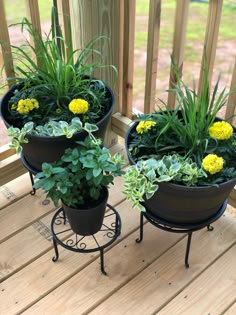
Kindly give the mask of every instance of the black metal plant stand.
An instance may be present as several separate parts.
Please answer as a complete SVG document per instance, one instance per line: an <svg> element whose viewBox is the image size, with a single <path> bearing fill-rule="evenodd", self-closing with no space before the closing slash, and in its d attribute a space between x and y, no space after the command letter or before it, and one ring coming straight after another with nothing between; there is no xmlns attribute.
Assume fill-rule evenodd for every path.
<svg viewBox="0 0 236 315"><path fill-rule="evenodd" d="M120 234L121 230L121 219L119 214L115 208L108 204L107 205L108 211L106 211L104 218L103 224L99 232L93 235L87 236L82 236L77 234L72 231L67 219L63 208L59 208L53 217L51 223L51 230L55 255L52 259L53 263L57 261L59 257L58 244L70 251L78 252L83 253L90 253L100 251L100 255L101 271L104 275L107 275L104 268L104 249L113 243L117 239ZM34 187L34 177L39 171L31 167L28 163L23 155L21 155L21 159L23 164L26 168L28 170L32 186L31 195L35 195L36 191ZM63 225L63 229L59 228ZM110 218L114 218L111 221ZM94 244L89 246L88 244Z"/></svg>
<svg viewBox="0 0 236 315"><path fill-rule="evenodd" d="M24 166L28 171L29 173L30 179L32 186L32 191L30 193L31 195L35 195L36 191L36 189L34 187L34 178L33 176L37 174L39 171L31 167L26 160L23 154L21 154L21 160Z"/></svg>
<svg viewBox="0 0 236 315"><path fill-rule="evenodd" d="M227 200L226 200L216 214L210 218L206 220L199 223L191 224L181 224L168 221L156 216L154 216L148 212L148 208L146 212L141 212L140 215L140 235L138 239L136 239L136 243L141 243L143 239L143 229L144 217L153 225L161 229L169 232L178 233L187 233L188 235L187 239L187 243L185 255L185 265L187 269L189 266L189 262L188 262L191 243L192 235L192 233L205 227L207 227L208 231L212 231L214 228L210 225L222 216L226 208L227 204Z"/></svg>
<svg viewBox="0 0 236 315"><path fill-rule="evenodd" d="M51 223L51 228L53 239L53 243L55 252L55 256L52 258L53 262L57 261L59 257L58 244L59 244L66 249L71 251L83 253L90 253L98 251L100 252L100 256L101 272L105 275L107 275L104 268L104 249L113 243L117 238L120 234L121 230L121 220L120 216L114 207L108 204L107 203L108 210L105 214L103 224L99 232L93 235L84 236L74 233L71 229L67 219L63 208L59 208L53 217ZM71 233L68 239L68 235L71 231Z"/></svg>

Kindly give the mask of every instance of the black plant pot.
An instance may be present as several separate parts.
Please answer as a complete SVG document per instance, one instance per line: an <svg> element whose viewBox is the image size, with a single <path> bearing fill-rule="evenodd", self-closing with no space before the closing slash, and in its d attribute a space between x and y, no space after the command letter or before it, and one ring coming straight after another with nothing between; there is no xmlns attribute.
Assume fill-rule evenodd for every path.
<svg viewBox="0 0 236 315"><path fill-rule="evenodd" d="M63 208L72 230L74 233L84 236L92 235L98 232L101 228L103 223L104 215L107 203L108 197L108 189L105 187L103 187L99 200L91 205L87 204L86 206L79 208L73 208L69 207L62 202Z"/></svg>
<svg viewBox="0 0 236 315"><path fill-rule="evenodd" d="M143 204L148 212L153 216L173 223L182 224L198 224L214 216L219 210L236 184L236 178L235 178L218 185L218 187L212 186L201 186L189 187L182 185L178 185L171 183L159 183L159 188L152 198L146 200ZM131 126L126 135L125 146L129 161L131 165L136 164L128 149L131 138L131 134L136 128L137 124L136 123ZM235 127L234 130L236 132Z"/></svg>
<svg viewBox="0 0 236 315"><path fill-rule="evenodd" d="M42 170L42 163L46 162L51 163L60 159L64 152L67 148L72 148L76 146L76 141L83 141L87 135L87 133L83 131L73 135L73 137L69 139L64 136L52 137L41 136L33 135L28 135L27 137L29 141L27 144L23 144L22 147L23 149L22 154L25 160L29 166L37 172ZM112 90L108 87L106 87L107 91L107 97L109 101L107 105L108 110L101 120L96 123L99 129L98 131L94 132L94 134L96 137L104 139L108 123L112 114L113 109L114 105L114 96ZM7 118L9 114L8 104L10 99L13 95L13 93L17 86L13 86L3 97L1 101L0 108L0 113L6 126L6 127L10 127L10 123L8 122Z"/></svg>

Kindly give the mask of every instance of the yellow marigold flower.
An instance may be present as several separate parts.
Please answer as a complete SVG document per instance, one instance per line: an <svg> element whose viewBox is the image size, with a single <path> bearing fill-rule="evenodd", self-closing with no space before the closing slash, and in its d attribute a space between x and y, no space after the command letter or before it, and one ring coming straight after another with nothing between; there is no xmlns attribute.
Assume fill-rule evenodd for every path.
<svg viewBox="0 0 236 315"><path fill-rule="evenodd" d="M142 134L147 131L151 129L153 125L154 127L156 124L156 122L152 121L140 121L136 128L137 133Z"/></svg>
<svg viewBox="0 0 236 315"><path fill-rule="evenodd" d="M233 132L233 127L228 123L224 121L219 121L219 122L212 123L214 124L209 128L209 133L211 137L220 140L224 140L228 139L232 136Z"/></svg>
<svg viewBox="0 0 236 315"><path fill-rule="evenodd" d="M39 104L37 100L35 99L22 99L20 100L19 101L17 107L17 111L21 114L27 114L31 111L36 108L37 109L39 108Z"/></svg>
<svg viewBox="0 0 236 315"><path fill-rule="evenodd" d="M72 113L77 114L82 114L87 112L89 108L89 104L86 100L82 99L73 99L69 104L69 109Z"/></svg>
<svg viewBox="0 0 236 315"><path fill-rule="evenodd" d="M205 171L209 172L210 174L214 174L220 172L222 170L224 162L224 159L221 157L216 156L218 155L213 154L209 154L203 159L202 164L202 165Z"/></svg>

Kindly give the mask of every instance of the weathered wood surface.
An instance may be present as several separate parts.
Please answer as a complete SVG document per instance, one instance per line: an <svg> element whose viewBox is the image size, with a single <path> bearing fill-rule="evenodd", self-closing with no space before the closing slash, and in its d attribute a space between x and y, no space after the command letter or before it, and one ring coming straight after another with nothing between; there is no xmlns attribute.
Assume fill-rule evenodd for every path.
<svg viewBox="0 0 236 315"><path fill-rule="evenodd" d="M7 183L0 192L0 283L0 315L23 314L92 314L96 315L108 313L113 315L128 314L225 314L229 315L235 314L236 296L236 271L235 267L236 251L236 220L226 211L225 215L213 224L214 230L210 232L205 229L193 233L193 237L190 252L190 268L186 269L184 265L184 258L187 236L183 234L169 233L156 228L146 221L144 225L144 238L142 244L138 244L134 241L139 237L139 211L131 208L130 203L126 201L122 192L123 178L117 178L110 190L109 203L117 209L121 217L122 223L122 232L118 239L105 252L105 268L107 276L101 275L99 253L84 254L71 252L59 246L59 260L55 263L51 262L54 254L50 229L51 220L54 212L54 207L51 202L45 202L45 198L38 190L35 196L30 195L31 188L28 173L14 181ZM122 150L122 146L115 148Z"/></svg>

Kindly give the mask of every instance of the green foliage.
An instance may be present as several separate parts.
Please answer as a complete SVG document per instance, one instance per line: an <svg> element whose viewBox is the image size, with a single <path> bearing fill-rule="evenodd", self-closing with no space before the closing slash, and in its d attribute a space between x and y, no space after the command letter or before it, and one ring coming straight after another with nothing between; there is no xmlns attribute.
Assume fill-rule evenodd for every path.
<svg viewBox="0 0 236 315"><path fill-rule="evenodd" d="M177 105L174 110L170 110L166 104L162 101L162 107L159 107L159 112L139 116L136 122L143 121L152 121L156 124L147 132L139 133L134 129L130 137L129 149L135 161L152 156L158 159L165 155L173 154L177 153L190 158L200 167L203 159L205 155L211 153L218 154L224 158L227 167L236 167L235 158L234 158L236 151L234 134L229 140L220 140L210 137L209 132L209 127L216 121L218 112L226 105L228 97L234 90L226 93L225 89L219 92L219 78L211 93L209 88L208 71L204 69L203 89L202 94L198 96L197 91L188 87L181 79L173 59L172 61L175 70L175 74L177 81L177 85L169 92L175 92L177 96Z"/></svg>
<svg viewBox="0 0 236 315"><path fill-rule="evenodd" d="M12 127L8 128L8 135L12 137L12 141L9 147L15 148L17 153L21 152L22 148L21 144L28 143L27 135L29 134L33 135L48 136L65 136L70 139L75 133L84 130L89 133L98 130L98 126L87 123L85 123L83 127L81 120L77 116L68 123L64 121L56 121L52 120L44 125L40 125L36 126L33 122L24 123L26 124L20 129L16 127Z"/></svg>
<svg viewBox="0 0 236 315"><path fill-rule="evenodd" d="M128 167L124 176L125 180L124 186L125 188L123 192L127 197L127 199L132 201L134 207L138 206L141 211L146 211L142 204L143 201L152 197L159 187L158 183L165 182L184 183L189 186L194 185L198 182L200 178L206 176L205 172L194 163L191 159L182 157L177 154L174 155L164 155L161 159L157 160L153 158L145 160L141 160L135 165Z"/></svg>
<svg viewBox="0 0 236 315"><path fill-rule="evenodd" d="M76 207L79 205L84 205L99 198L102 186L108 187L111 184L113 184L114 177L124 174L121 168L124 163L124 157L118 153L112 156L107 148L103 147L100 139L96 139L91 132L93 128L87 124L86 129L90 131L85 141L78 142L78 146L73 149L67 149L59 161L51 164L43 163L42 171L35 176L37 180L34 186L36 188L41 188L47 193L47 197L51 198L55 205L58 206L59 200L63 200L64 203L70 207Z"/></svg>
<svg viewBox="0 0 236 315"><path fill-rule="evenodd" d="M106 69L108 66L116 72L114 65L106 66L102 65L102 54L96 48L97 41L108 40L103 35L89 42L87 46L80 50L74 50L72 46L72 35L69 19L68 22L68 38L67 42L63 36L61 28L55 25L55 9L52 7L51 22L51 27L49 33L42 36L38 31L34 29L30 21L26 18L16 25L20 25L22 32L26 32L28 36L25 39L25 43L21 46L10 45L13 49L13 60L15 60L15 70L17 81L20 85L9 102L9 110L10 114L8 118L12 125L22 128L25 123L32 121L37 125L41 124L45 124L52 120L69 122L76 116L68 108L70 101L74 99L85 99L89 104L88 112L76 115L84 122L96 123L106 113L108 97L107 89L103 81L94 79L94 72L98 69ZM14 106L22 99L36 99L39 103L39 107L26 114L19 113ZM97 56L100 61L94 62L92 56ZM29 40L29 36L34 39L35 46Z"/></svg>
<svg viewBox="0 0 236 315"><path fill-rule="evenodd" d="M227 123L218 119L217 115L227 103L228 96L236 91L233 90L227 93L224 89L219 92L219 78L211 93L209 86L208 73L207 69L204 69L203 88L200 97L195 89L190 89L182 80L173 59L172 64L174 68L177 83L173 89L167 92L175 92L177 97L177 107L173 110L169 109L167 105L163 102L158 112L139 116L128 138L128 149L133 159L137 164L127 170L124 194L125 193L129 199L133 201L133 205L138 207L142 210L144 209L142 205L144 198L149 198L158 188L158 182L171 182L183 185L199 186L206 185L216 185L236 177L236 135L234 129Z"/></svg>

